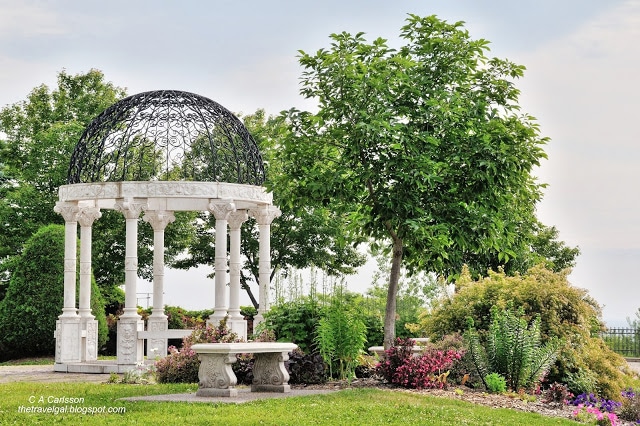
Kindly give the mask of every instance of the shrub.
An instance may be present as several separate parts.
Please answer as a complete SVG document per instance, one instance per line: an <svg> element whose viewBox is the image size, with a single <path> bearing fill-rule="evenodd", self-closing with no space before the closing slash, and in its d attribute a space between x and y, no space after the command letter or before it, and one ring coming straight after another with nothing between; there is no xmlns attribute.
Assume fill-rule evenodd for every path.
<svg viewBox="0 0 640 426"><path fill-rule="evenodd" d="M412 356L412 349L414 345L414 340L410 338L397 338L394 345L385 351L384 359L381 361L377 367L377 372L387 383L393 383L396 370L402 365L406 363Z"/></svg>
<svg viewBox="0 0 640 426"><path fill-rule="evenodd" d="M633 422L640 422L640 393L635 391L631 388L623 390L621 394L622 398L622 404L619 411L619 417L622 419Z"/></svg>
<svg viewBox="0 0 640 426"><path fill-rule="evenodd" d="M339 293L331 298L330 306L325 309L316 328L316 336L314 340L320 354L329 367L329 373L333 378L335 373L339 379L353 378L355 374L355 369L358 364L358 358L364 351L364 345L366 341L366 326L357 313L353 312L346 304Z"/></svg>
<svg viewBox="0 0 640 426"><path fill-rule="evenodd" d="M64 293L64 262L65 228L61 225L50 225L41 228L26 242L22 253L15 262L6 295L0 304L0 360L29 356L52 355L55 351L54 332L57 318L62 312ZM91 305L94 315L98 321L98 342L101 347L107 340L107 331L104 306L94 279L92 279L92 296Z"/></svg>
<svg viewBox="0 0 640 426"><path fill-rule="evenodd" d="M485 348L481 348L477 331L471 329L466 333L475 366L481 377L486 376L487 372L498 373L505 378L507 386L514 391L524 388L528 388L538 383L547 372L556 358L560 344L559 339L552 339L542 346L540 336L540 320L537 316L529 327L521 309L515 314L509 309L504 310L492 309L492 320L487 335ZM485 381L485 386L489 386Z"/></svg>
<svg viewBox="0 0 640 426"><path fill-rule="evenodd" d="M197 355L191 348L192 345L198 343L227 343L239 341L237 335L229 330L226 325L226 318L220 322L218 327L201 325L197 326L191 334L183 339L183 344L180 351L174 346L169 347L169 355L156 361L155 365L156 371L156 380L160 383L193 383L198 382L198 373L200 362Z"/></svg>
<svg viewBox="0 0 640 426"><path fill-rule="evenodd" d="M490 373L484 377L484 382L486 385L487 390L491 393L502 393L506 391L506 381L504 377L497 373Z"/></svg>
<svg viewBox="0 0 640 426"><path fill-rule="evenodd" d="M475 388L484 386L480 377L473 363L472 354L468 351L466 342L460 333L453 333L443 337L442 339L434 341L430 341L425 344L425 351L440 350L456 350L462 354L461 359L452 365L448 378L448 382Z"/></svg>
<svg viewBox="0 0 640 426"><path fill-rule="evenodd" d="M290 376L289 383L292 384L316 384L325 383L327 378L327 373L324 361L322 357L319 353L304 354L299 348L289 354L289 359L285 364Z"/></svg>
<svg viewBox="0 0 640 426"><path fill-rule="evenodd" d="M313 351L314 346L315 332L320 316L320 307L316 299L310 298L302 298L292 302L282 303L272 307L269 311L264 314L265 320L264 327L274 332L277 341L284 341L296 343L301 350L306 353Z"/></svg>
<svg viewBox="0 0 640 426"><path fill-rule="evenodd" d="M564 405L569 403L569 401L573 398L573 394L569 390L569 389L566 385L555 382L543 393L543 402L550 404L557 404Z"/></svg>
<svg viewBox="0 0 640 426"><path fill-rule="evenodd" d="M385 359L378 365L378 373L388 382L402 387L419 389L428 388L446 388L449 370L462 356L461 352L454 350L441 351L435 350L427 351L417 356L412 356L413 339L396 339L396 345L385 351Z"/></svg>
<svg viewBox="0 0 640 426"><path fill-rule="evenodd" d="M607 348L597 334L602 327L600 308L596 301L588 295L587 291L572 286L567 279L568 271L557 273L548 270L541 266L536 266L523 275L508 276L501 272L490 272L488 277L474 281L468 272L463 272L457 283L458 291L452 296L445 296L435 303L431 311L422 316L420 322L420 332L435 340L447 334L467 329L466 318L473 318L476 329L482 333L488 330L491 319L491 308L505 309L510 301L515 309L522 308L528 322L540 315L540 332L542 344L553 338L562 338L564 342L560 349L557 359L545 379L571 385L568 373L577 374L581 371L588 372L580 378L597 378L597 391L603 397L618 398L623 387L631 385L630 377L621 371L625 360Z"/></svg>

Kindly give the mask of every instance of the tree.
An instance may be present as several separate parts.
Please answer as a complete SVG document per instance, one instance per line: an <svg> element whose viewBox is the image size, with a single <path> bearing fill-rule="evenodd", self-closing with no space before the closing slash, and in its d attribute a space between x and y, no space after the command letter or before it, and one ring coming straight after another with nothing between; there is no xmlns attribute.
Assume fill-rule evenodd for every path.
<svg viewBox="0 0 640 426"><path fill-rule="evenodd" d="M392 259L385 317L385 348L393 343L398 281L402 264L411 270L426 270L448 278L458 273L466 259L477 254L504 263L517 255L519 231L533 224L535 203L541 199L541 186L530 173L545 155L542 146L545 142L533 117L519 112L518 91L512 81L523 75L524 67L505 60L486 57L488 41L472 40L461 22L450 24L433 16L421 17L410 15L399 33L406 45L395 51L381 37L368 44L363 34L333 33L331 48L318 50L314 55L301 51L299 61L303 67L301 95L318 100L318 111L314 113L291 110L288 114L293 130L282 144L283 170L273 187L286 183L293 189L287 201L290 205L328 205L350 218L351 235L362 235L384 244Z"/></svg>
<svg viewBox="0 0 640 426"><path fill-rule="evenodd" d="M344 229L344 220L329 208L324 206L309 206L289 204L281 205L282 215L271 224L271 280L277 271L316 267L331 275L350 274L365 261L364 257L356 248L354 244L347 244ZM253 114L242 116L244 123L260 147L266 166L266 181L274 180L280 172L279 151L279 141L290 131L282 117L267 117L264 110L258 110ZM214 266L215 258L215 219L208 213L199 215L199 220L196 224L196 236L188 249L188 255L172 262L171 267L186 269L205 264ZM242 252L245 262L241 271L241 285L250 297L255 308L259 307L250 285L251 282L258 283L259 262L258 230L255 220L251 218L242 227ZM289 186L272 186L275 204L280 206L280 200L286 197Z"/></svg>
<svg viewBox="0 0 640 426"><path fill-rule="evenodd" d="M50 225L41 228L27 241L21 254L15 261L15 267L8 287L6 296L0 303L0 359L5 358L45 355L52 355L55 350L54 334L56 321L62 310L64 296L64 262L65 230L63 225ZM91 305L93 313L98 321L99 346L105 345L107 338L107 328L104 304L94 280L92 280L92 290Z"/></svg>
<svg viewBox="0 0 640 426"><path fill-rule="evenodd" d="M71 75L63 71L58 74L58 87L52 91L44 85L34 88L24 101L4 107L0 112L0 135L4 135L4 140L0 140L0 164L4 165L5 184L0 183L2 194L0 201L0 266L7 278L8 259L19 254L25 241L41 226L54 223L63 223L62 218L53 211L60 186L66 184L68 167L72 152L84 129L94 117L125 94L124 90L104 81L101 71L91 70L85 74Z"/></svg>

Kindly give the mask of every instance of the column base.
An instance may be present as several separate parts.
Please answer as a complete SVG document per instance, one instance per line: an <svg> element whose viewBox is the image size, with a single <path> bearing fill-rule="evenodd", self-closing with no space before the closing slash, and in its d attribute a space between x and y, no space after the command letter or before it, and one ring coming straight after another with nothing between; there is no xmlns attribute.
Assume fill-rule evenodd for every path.
<svg viewBox="0 0 640 426"><path fill-rule="evenodd" d="M59 363L80 362L82 358L82 351L81 347L82 335L82 330L79 316L71 317L65 317L62 314L56 322L56 328L54 333L54 337L56 341L55 346L55 362Z"/></svg>
<svg viewBox="0 0 640 426"><path fill-rule="evenodd" d="M168 351L168 339L156 337L147 339L147 345L146 354L147 358L163 357L167 355ZM154 332L164 332L168 330L168 320L166 316L158 316L154 317L152 314L147 321L147 331Z"/></svg>
<svg viewBox="0 0 640 426"><path fill-rule="evenodd" d="M98 321L91 317L81 318L82 330L83 335L82 342L82 361L96 361L98 358Z"/></svg>
<svg viewBox="0 0 640 426"><path fill-rule="evenodd" d="M228 322L228 326L231 331L237 334L239 339L243 341L247 341L247 321L243 319L230 319Z"/></svg>
<svg viewBox="0 0 640 426"><path fill-rule="evenodd" d="M144 321L137 319L124 318L122 317L118 320L117 329L117 364L122 365L134 365L143 362L143 340L138 338L138 331L144 331Z"/></svg>

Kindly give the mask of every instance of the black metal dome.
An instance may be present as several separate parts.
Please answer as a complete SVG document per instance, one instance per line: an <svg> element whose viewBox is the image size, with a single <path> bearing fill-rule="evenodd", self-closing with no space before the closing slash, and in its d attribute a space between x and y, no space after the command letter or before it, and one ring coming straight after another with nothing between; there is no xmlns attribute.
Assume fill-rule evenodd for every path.
<svg viewBox="0 0 640 426"><path fill-rule="evenodd" d="M130 181L177 181L181 180L262 185L264 181L264 163L256 143L242 122L226 108L208 98L188 92L169 90L160 90L141 93L120 100L98 115L85 130L76 146L71 159L68 174L68 184L99 182Z"/></svg>

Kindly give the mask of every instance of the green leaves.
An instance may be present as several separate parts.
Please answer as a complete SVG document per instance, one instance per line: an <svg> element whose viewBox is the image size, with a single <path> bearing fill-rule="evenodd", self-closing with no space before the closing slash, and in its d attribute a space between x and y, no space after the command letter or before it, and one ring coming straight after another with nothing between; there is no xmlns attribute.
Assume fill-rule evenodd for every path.
<svg viewBox="0 0 640 426"><path fill-rule="evenodd" d="M511 308L503 309L493 308L492 313L492 321L489 327L484 350L480 347L478 332L474 329L468 330L466 334L474 364L485 385L489 387L487 379L487 373L498 373L506 379L507 386L514 391L524 388L528 388L538 383L549 370L555 361L561 345L560 339L552 338L542 345L540 334L540 316L536 316L529 325L522 308L514 313Z"/></svg>

